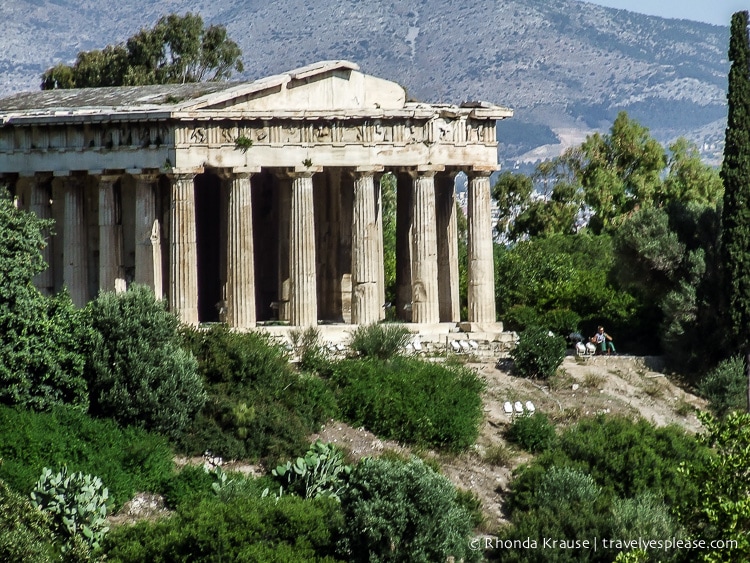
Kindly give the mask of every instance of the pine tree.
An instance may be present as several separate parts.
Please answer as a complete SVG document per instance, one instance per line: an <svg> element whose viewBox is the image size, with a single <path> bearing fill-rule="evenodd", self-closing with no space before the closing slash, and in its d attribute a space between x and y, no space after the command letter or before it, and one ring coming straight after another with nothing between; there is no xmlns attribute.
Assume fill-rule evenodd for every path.
<svg viewBox="0 0 750 563"><path fill-rule="evenodd" d="M726 131L724 155L721 176L724 186L724 201L722 219L722 247L728 309L729 326L734 337L736 349L745 354L745 366L750 382L750 41L748 37L748 11L742 11L732 15L729 53L730 67L728 90L728 122ZM750 411L750 385L748 391L748 408Z"/></svg>

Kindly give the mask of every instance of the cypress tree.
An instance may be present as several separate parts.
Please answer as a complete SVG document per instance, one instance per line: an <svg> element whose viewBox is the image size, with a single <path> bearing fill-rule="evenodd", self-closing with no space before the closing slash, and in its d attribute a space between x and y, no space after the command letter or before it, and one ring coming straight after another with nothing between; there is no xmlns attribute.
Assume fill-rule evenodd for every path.
<svg viewBox="0 0 750 563"><path fill-rule="evenodd" d="M748 36L748 11L741 11L732 15L729 54L731 65L728 84L728 122L726 131L724 155L721 174L724 186L724 196L722 220L722 247L728 309L728 319L736 348L745 355L745 367L750 382L750 42ZM748 390L748 410L750 410L750 384Z"/></svg>

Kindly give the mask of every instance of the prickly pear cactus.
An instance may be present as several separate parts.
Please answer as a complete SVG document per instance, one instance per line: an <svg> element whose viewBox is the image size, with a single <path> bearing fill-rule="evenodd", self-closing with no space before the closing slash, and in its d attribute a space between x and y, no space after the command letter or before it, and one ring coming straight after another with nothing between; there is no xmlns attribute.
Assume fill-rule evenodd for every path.
<svg viewBox="0 0 750 563"><path fill-rule="evenodd" d="M63 466L59 472L55 473L49 468L45 468L31 495L32 503L39 508L50 513L53 517L56 532L66 539L66 545L70 545L71 541L75 536L79 536L94 549L98 548L109 529L106 518L109 507L108 489L103 487L101 478L79 472L68 474L67 467Z"/></svg>

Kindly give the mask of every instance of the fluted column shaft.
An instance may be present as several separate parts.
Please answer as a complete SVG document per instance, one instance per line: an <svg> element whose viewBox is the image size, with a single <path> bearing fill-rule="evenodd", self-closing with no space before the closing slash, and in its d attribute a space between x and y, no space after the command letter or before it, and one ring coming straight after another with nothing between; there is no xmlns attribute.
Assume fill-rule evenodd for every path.
<svg viewBox="0 0 750 563"><path fill-rule="evenodd" d="M161 244L161 227L158 217L156 190L159 177L156 173L152 175L140 175L136 177L135 246L135 282L152 288L157 299L163 299L162 253Z"/></svg>
<svg viewBox="0 0 750 563"><path fill-rule="evenodd" d="M88 300L88 264L83 186L77 177L64 177L64 224L63 228L64 244L64 257L63 276L64 282L68 289L73 303L79 307L83 307Z"/></svg>
<svg viewBox="0 0 750 563"><path fill-rule="evenodd" d="M354 182L354 198L352 224L352 324L370 324L378 321L381 305L380 289L378 283L380 268L382 261L382 244L378 245L378 239L382 240L376 215L376 189L372 172L362 172L356 174Z"/></svg>
<svg viewBox="0 0 750 563"><path fill-rule="evenodd" d="M296 326L317 326L317 300L316 277L314 208L312 172L294 173L292 181L289 232L289 259L290 291L289 308L290 324Z"/></svg>
<svg viewBox="0 0 750 563"><path fill-rule="evenodd" d="M251 175L247 173L237 173L229 177L229 199L227 229L227 289L226 293L227 305L227 321L233 328L249 328L256 325L253 226L253 219L251 197Z"/></svg>
<svg viewBox="0 0 750 563"><path fill-rule="evenodd" d="M460 322L458 244L457 217L454 179L454 174L439 174L436 179L436 190L438 253L438 260L439 268L438 275L440 320L444 322Z"/></svg>
<svg viewBox="0 0 750 563"><path fill-rule="evenodd" d="M196 326L199 322L198 311L197 250L194 174L179 174L172 177L169 234L170 246L169 265L170 263L169 296L170 310L176 313L183 323Z"/></svg>
<svg viewBox="0 0 750 563"><path fill-rule="evenodd" d="M383 234L383 208L382 187L380 179L383 176L375 178L375 187L376 223L376 238L378 262L377 283L379 295L378 296L378 320L385 320L385 275L384 266L385 262Z"/></svg>
<svg viewBox="0 0 750 563"><path fill-rule="evenodd" d="M468 322L485 323L495 322L496 316L494 293L494 270L492 240L491 207L490 189L490 172L475 172L469 174L468 200Z"/></svg>
<svg viewBox="0 0 750 563"><path fill-rule="evenodd" d="M437 270L437 248L434 172L418 173L413 181L412 261L412 323L439 323L438 277Z"/></svg>
<svg viewBox="0 0 750 563"><path fill-rule="evenodd" d="M31 186L30 207L30 211L35 214L41 219L46 220L51 218L51 188L52 174L36 174L32 180ZM46 268L41 272L34 276L33 282L39 291L46 295L51 295L54 291L54 267L52 259L53 255L51 248L51 243L49 229L44 229L43 233L46 243L41 252Z"/></svg>
<svg viewBox="0 0 750 563"><path fill-rule="evenodd" d="M99 291L115 291L117 279L122 279L122 231L120 221L119 199L115 191L115 184L119 177L115 175L100 176L99 183Z"/></svg>

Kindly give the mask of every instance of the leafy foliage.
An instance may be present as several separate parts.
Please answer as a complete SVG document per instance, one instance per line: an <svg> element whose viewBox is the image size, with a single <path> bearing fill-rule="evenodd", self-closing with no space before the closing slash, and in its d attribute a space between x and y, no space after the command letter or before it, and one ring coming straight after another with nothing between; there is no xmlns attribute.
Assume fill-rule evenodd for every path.
<svg viewBox="0 0 750 563"><path fill-rule="evenodd" d="M338 552L350 562L406 561L416 563L423 562L444 561L451 556L458 560L477 561L481 554L470 550L468 541L471 531L471 514L456 501L456 489L447 478L433 471L420 460L415 458L405 463L399 460L368 458L359 463L352 472L349 490L343 498L344 523Z"/></svg>
<svg viewBox="0 0 750 563"><path fill-rule="evenodd" d="M45 467L57 467L65 465L71 470L100 476L107 486L116 509L131 498L136 491L159 492L164 481L173 471L172 454L164 437L133 428L122 429L114 421L93 419L81 412L59 407L48 413L38 413L0 406L0 433L3 437L0 447L0 478L15 490L26 493L31 490Z"/></svg>
<svg viewBox="0 0 750 563"><path fill-rule="evenodd" d="M330 379L338 388L336 392L341 413L345 420L356 426L362 425L379 436L424 446L460 451L474 443L483 414L481 396L485 384L473 371L462 366L449 366L428 363L413 359L397 357L388 362L369 359L340 361L334 368Z"/></svg>
<svg viewBox="0 0 750 563"><path fill-rule="evenodd" d="M351 335L350 348L363 357L374 358L385 360L401 354L405 346L411 337L411 333L404 325L387 323L383 324L378 323L358 326Z"/></svg>
<svg viewBox="0 0 750 563"><path fill-rule="evenodd" d="M745 372L745 364L741 357L736 356L722 362L707 375L701 382L699 388L700 394L709 401L710 408L716 416L722 417L733 411L742 411L746 408L747 396L747 387L748 383Z"/></svg>
<svg viewBox="0 0 750 563"><path fill-rule="evenodd" d="M716 449L716 454L705 464L696 464L688 460L682 462L681 473L699 489L698 499L681 504L681 517L691 531L699 537L708 540L737 541L736 547L700 552L702 561L720 562L746 561L750 556L750 537L748 533L750 526L750 415L746 413L730 413L725 419L718 421L705 412L698 416L708 432L700 436L701 443Z"/></svg>
<svg viewBox="0 0 750 563"><path fill-rule="evenodd" d="M35 509L29 499L10 489L4 481L0 480L0 559L4 561L13 561L33 563L50 563L59 559L55 545L49 515Z"/></svg>
<svg viewBox="0 0 750 563"><path fill-rule="evenodd" d="M46 268L40 251L47 244L43 236L43 230L51 228L51 221L40 220L33 214L16 209L4 188L0 190L0 271L4 272L0 278L0 334L4 335L0 343L0 403L22 406L44 411L56 405L68 404L84 410L87 406L86 382L83 376L84 356L83 345L88 339L88 333L79 313L65 293L53 298L44 297L32 284L32 277Z"/></svg>
<svg viewBox="0 0 750 563"><path fill-rule="evenodd" d="M506 437L526 450L532 453L537 453L549 449L554 443L556 436L554 425L550 422L547 416L539 412L537 412L532 415L517 417L513 422L506 433Z"/></svg>
<svg viewBox="0 0 750 563"><path fill-rule="evenodd" d="M152 29L143 29L123 44L110 45L101 50L79 52L75 63L71 66L59 64L47 70L42 76L41 89L97 87L154 84L176 84L208 80L213 81L229 78L233 70L242 71L241 51L236 43L228 37L225 27L220 25L205 26L200 15L188 13L183 16L172 14L161 18Z"/></svg>
<svg viewBox="0 0 750 563"><path fill-rule="evenodd" d="M147 286L130 286L126 293L103 293L87 306L87 313L94 332L87 369L90 393L90 411L97 416L110 416L123 425L133 425L160 432L174 438L180 435L207 399L197 372L197 362L191 354L180 347L177 329L179 322L176 316L167 312L163 301L158 301Z"/></svg>
<svg viewBox="0 0 750 563"><path fill-rule="evenodd" d="M550 333L547 329L533 325L519 334L519 341L510 354L514 361L514 369L523 377L547 379L553 375L564 359L566 350L566 342L564 338Z"/></svg>
<svg viewBox="0 0 750 563"><path fill-rule="evenodd" d="M223 326L214 326L206 331L186 328L182 334L185 345L198 359L198 368L208 394L208 400L188 431L178 442L184 451L196 454L208 450L227 458L255 458L263 456L286 457L307 447L307 435L319 429L320 424L335 414L335 400L331 391L323 380L318 377L298 374L288 363L285 350L270 341L270 336L259 333L236 333Z"/></svg>
<svg viewBox="0 0 750 563"><path fill-rule="evenodd" d="M79 472L68 474L67 467L63 466L58 473L53 473L50 469L45 467L31 495L32 502L34 506L52 515L52 521L56 532L66 538L64 551L69 551L71 546L67 546L77 535L94 550L99 548L109 529L106 518L108 509L108 490L104 488L101 480L97 477Z"/></svg>
<svg viewBox="0 0 750 563"><path fill-rule="evenodd" d="M105 539L105 552L109 561L139 563L145 561L243 561L259 563L334 563L335 534L342 521L339 503L331 499L304 500L294 496L285 496L277 500L269 497L239 496L224 502L214 499L207 499L193 505L184 505L175 516L152 523L146 522L114 528Z"/></svg>
<svg viewBox="0 0 750 563"><path fill-rule="evenodd" d="M317 439L303 457L299 457L292 461L288 461L272 470L272 474L286 491L307 498L329 497L339 500L348 485L347 478L353 468L349 465L345 464L343 451L332 444L324 443Z"/></svg>

